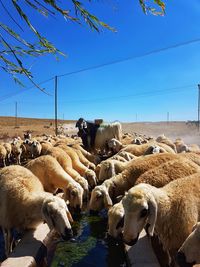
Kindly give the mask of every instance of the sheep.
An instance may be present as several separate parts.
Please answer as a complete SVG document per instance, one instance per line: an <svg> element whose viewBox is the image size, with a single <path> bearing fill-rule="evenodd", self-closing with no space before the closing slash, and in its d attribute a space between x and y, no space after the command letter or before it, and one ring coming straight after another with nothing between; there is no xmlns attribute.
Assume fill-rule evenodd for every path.
<svg viewBox="0 0 200 267"><path fill-rule="evenodd" d="M129 160L135 159L138 157L136 156L131 153L124 151L119 151L118 153L109 158L110 159L112 159L124 162L131 161Z"/></svg>
<svg viewBox="0 0 200 267"><path fill-rule="evenodd" d="M89 205L90 209L94 211L98 211L104 208L104 207L109 208L112 204L112 199L120 195L123 195L125 191L135 184L136 179L142 174L146 171L159 165L170 160L178 159L178 155L174 154L166 153L162 153L160 154L155 154L144 156L134 160L130 161L125 170L113 177L109 179L104 181L101 185L95 187L92 191Z"/></svg>
<svg viewBox="0 0 200 267"><path fill-rule="evenodd" d="M189 152L189 147L185 144L181 138L177 138L174 143L176 147L177 153L188 152Z"/></svg>
<svg viewBox="0 0 200 267"><path fill-rule="evenodd" d="M187 152L189 153L180 153L179 156L180 157L191 160L192 161L198 165L200 166L200 154L198 154L191 152Z"/></svg>
<svg viewBox="0 0 200 267"><path fill-rule="evenodd" d="M113 138L108 143L109 148L111 148L114 153L116 153L120 151L125 151L131 153L136 156L140 156L146 154L152 154L152 152L156 153L155 152L155 149L154 151L152 150L152 146L157 147L159 148L157 152L159 153L163 153L166 152L175 154L175 152L172 148L167 145L163 143L153 142L149 142L144 144L138 145L134 144L130 144L126 146L122 145L122 143L117 140Z"/></svg>
<svg viewBox="0 0 200 267"><path fill-rule="evenodd" d="M6 164L7 151L6 148L2 145L4 144L0 144L0 159L2 162L2 164L5 168Z"/></svg>
<svg viewBox="0 0 200 267"><path fill-rule="evenodd" d="M44 141L40 142L40 143L42 147L41 151L41 155L44 155L47 151L53 147L53 146L50 142Z"/></svg>
<svg viewBox="0 0 200 267"><path fill-rule="evenodd" d="M175 152L176 153L177 153L176 146L172 141L163 134L159 136L156 138L156 140L157 142L166 144L167 145L172 148Z"/></svg>
<svg viewBox="0 0 200 267"><path fill-rule="evenodd" d="M19 141L14 140L11 144L12 150L12 154L16 160L16 161L18 165L21 165L21 156L23 151L21 142L18 140Z"/></svg>
<svg viewBox="0 0 200 267"><path fill-rule="evenodd" d="M126 167L129 161L123 162L116 160L109 159L104 161L103 161L97 166L96 170L98 173L98 182L102 183L103 181L108 179L117 174L123 171Z"/></svg>
<svg viewBox="0 0 200 267"><path fill-rule="evenodd" d="M11 161L11 154L12 150L11 143L6 143L8 142L4 143L3 144L3 145L5 148L7 152L6 161L7 161L7 165L9 165Z"/></svg>
<svg viewBox="0 0 200 267"><path fill-rule="evenodd" d="M33 140L31 144L30 149L31 157L34 158L40 156L42 148L42 146L39 141L35 140Z"/></svg>
<svg viewBox="0 0 200 267"><path fill-rule="evenodd" d="M24 139L28 139L31 140L31 136L32 137L30 132L28 130L25 134L24 132Z"/></svg>
<svg viewBox="0 0 200 267"><path fill-rule="evenodd" d="M56 143L55 146L61 148L65 153L69 155L72 161L72 165L75 170L82 176L83 176L87 179L91 189L95 187L97 183L96 179L96 175L94 171L89 169L84 165L80 162L78 155L76 153L71 147L67 146L61 142L62 143Z"/></svg>
<svg viewBox="0 0 200 267"><path fill-rule="evenodd" d="M22 151L22 153L21 157L25 160L29 160L27 159L31 158L31 145L32 141L29 139L25 139L21 145Z"/></svg>
<svg viewBox="0 0 200 267"><path fill-rule="evenodd" d="M187 159L181 158L179 158L174 160L168 161L152 169L148 170L141 175L139 177L135 182L135 186L136 185L140 183L145 183L150 184L156 187L162 187L171 181L177 179L185 177L195 173L200 172L200 167L191 161ZM120 235L122 230L122 224L120 224L123 218L123 211L122 202L119 203L114 205L111 209L108 214L110 218L108 219L109 225L110 233L114 238L118 238ZM120 225L121 227L117 227L117 225Z"/></svg>
<svg viewBox="0 0 200 267"><path fill-rule="evenodd" d="M114 238L115 239L120 239L122 236L123 223L124 215L124 209L121 201L118 203L117 203L111 207L108 211L108 235Z"/></svg>
<svg viewBox="0 0 200 267"><path fill-rule="evenodd" d="M81 185L84 190L84 198L85 200L88 196L89 189L87 180L81 176L80 175L77 171L72 168L72 161L69 155L64 152L61 148L57 147L52 147L46 151L45 155L49 155L53 157L57 160L64 170L67 173L77 182Z"/></svg>
<svg viewBox="0 0 200 267"><path fill-rule="evenodd" d="M122 200L125 213L124 218L123 239L125 243L132 246L137 242L139 234L144 227L149 224L147 231L151 237L154 233L154 228L162 244L165 251L169 251L171 258L174 261L176 253L184 241L190 233L194 224L200 219L200 207L199 203L200 185L200 171L198 173L179 179L173 181L161 188L157 188L151 185L142 183L131 188Z"/></svg>
<svg viewBox="0 0 200 267"><path fill-rule="evenodd" d="M74 180L71 176L66 173L56 159L51 156L47 155L43 156L41 156L37 158L30 161L24 166L27 168L36 176L38 177L41 182L43 186L45 191L53 193L55 193L58 188L63 189L64 193L64 199L69 201L69 205L73 208L80 209L82 208L83 190L83 189L79 183Z"/></svg>
<svg viewBox="0 0 200 267"><path fill-rule="evenodd" d="M113 139L110 139L107 143L109 149L114 153L116 153L120 151L121 149L126 147L126 145L123 145L120 141L115 138L111 138Z"/></svg>
<svg viewBox="0 0 200 267"><path fill-rule="evenodd" d="M88 160L96 165L100 163L101 161L100 157L97 155L92 154L86 150L79 144L73 144L72 147L81 151L82 153Z"/></svg>
<svg viewBox="0 0 200 267"><path fill-rule="evenodd" d="M77 121L76 125L79 129L78 135L82 138L83 145L87 148L86 149L97 151L100 150L100 153L104 153L107 149L107 142L112 138L116 138L117 140L121 140L122 132L122 127L120 123L116 122L108 124L97 124L90 122L86 121L82 118L81 118Z"/></svg>
<svg viewBox="0 0 200 267"><path fill-rule="evenodd" d="M158 147L158 149L160 149L159 153L161 153L165 152L175 154L175 152L172 148L167 145L163 143L155 142L150 142L145 144L139 145L133 145L135 144L128 145L121 150L121 151L125 151L134 154L136 156L140 156L148 153L146 152L152 153L152 146ZM149 152L148 150L149 148Z"/></svg>
<svg viewBox="0 0 200 267"><path fill-rule="evenodd" d="M186 239L179 249L178 252L177 257L177 261L180 267L191 267L196 264L200 264L200 253L199 249L200 245L200 222L197 222L193 227L192 232Z"/></svg>
<svg viewBox="0 0 200 267"><path fill-rule="evenodd" d="M150 142L146 139L140 136L136 137L132 142L132 144L135 144L139 145Z"/></svg>
<svg viewBox="0 0 200 267"><path fill-rule="evenodd" d="M64 239L68 239L72 237L72 231L70 221L72 222L72 218L69 212L66 204L64 200L51 194L52 193L45 192L41 183L37 177L29 170L21 166L12 165L5 167L0 170L0 225L2 228L4 233L10 233L11 228L14 228L19 231L23 231L27 229L35 229L40 222L46 221L50 229L55 229ZM10 251L10 239L9 241L10 234L4 237L7 256Z"/></svg>
<svg viewBox="0 0 200 267"><path fill-rule="evenodd" d="M200 153L200 149L198 145L194 144L190 144L192 145L189 145L189 152L191 152Z"/></svg>
<svg viewBox="0 0 200 267"><path fill-rule="evenodd" d="M92 154L86 150L79 144L73 144L72 147L81 151L82 153L88 160L96 165L100 163L101 161L100 157L97 155Z"/></svg>
<svg viewBox="0 0 200 267"><path fill-rule="evenodd" d="M80 162L86 166L88 168L93 170L94 171L96 167L94 163L90 162L82 153L79 149L77 149L73 148L74 152L75 151L79 158Z"/></svg>

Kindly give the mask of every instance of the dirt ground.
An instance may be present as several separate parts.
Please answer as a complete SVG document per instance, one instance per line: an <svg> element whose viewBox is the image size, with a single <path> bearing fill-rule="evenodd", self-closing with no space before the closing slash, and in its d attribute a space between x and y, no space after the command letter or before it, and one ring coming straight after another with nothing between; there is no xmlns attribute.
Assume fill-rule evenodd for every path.
<svg viewBox="0 0 200 267"><path fill-rule="evenodd" d="M197 126L193 123L179 122L139 122L137 123L122 123L122 128L124 133L135 133L150 136L156 137L161 134L164 134L173 140L180 137L184 140L186 144L196 144L200 145L200 133ZM9 140L14 137L18 136L23 137L24 132L30 131L33 136L45 134L55 134L55 127L54 120L48 119L19 118L11 117L0 117L0 141L5 141ZM71 135L77 133L77 128L75 128L75 121L71 120L58 120L58 129L59 133L65 133Z"/></svg>

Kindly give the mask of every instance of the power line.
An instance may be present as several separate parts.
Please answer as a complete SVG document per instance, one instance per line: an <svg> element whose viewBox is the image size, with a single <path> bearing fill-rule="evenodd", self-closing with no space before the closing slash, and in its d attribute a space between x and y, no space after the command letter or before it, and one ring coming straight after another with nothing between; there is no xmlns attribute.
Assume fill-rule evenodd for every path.
<svg viewBox="0 0 200 267"><path fill-rule="evenodd" d="M147 56L165 51L179 47L187 45L194 43L200 42L200 38L198 38L193 40L187 41L169 46L164 48L157 49L150 51L147 52L143 54L130 56L122 59L115 60L105 63L104 63L97 65L89 67L83 68L79 70L74 71L59 75L56 76L59 77L68 76L70 75L79 73L100 68L115 64L124 62L130 60L138 58L146 57Z"/></svg>
<svg viewBox="0 0 200 267"><path fill-rule="evenodd" d="M117 60L113 60L113 61L101 64L94 66L83 68L79 70L74 71L59 75L56 76L58 77L62 77L71 75L83 72L90 70L96 69L123 62L134 59L148 56L154 54L158 53L172 49L183 46L191 44L200 42L200 38L199 38L188 41L187 41L169 46L167 47L154 50L146 52L146 53L139 55L130 56L122 59ZM25 92L26 91L18 91L20 92L12 93L8 94L0 98L0 102L6 99L11 97ZM37 84L39 85L43 84L49 81L54 80L55 77L52 77L39 83ZM32 86L28 88L25 90L29 90L34 88L37 86Z"/></svg>
<svg viewBox="0 0 200 267"><path fill-rule="evenodd" d="M75 100L62 102L58 102L61 104L78 103L90 102L93 103L100 101L110 100L111 103L114 100L125 98L138 97L152 96L156 96L156 95L169 92L170 93L177 90L190 88L196 86L196 84L192 84L192 85L183 86L170 88L157 90L153 91L149 91L132 94L129 95L113 96L101 98L89 99L89 98L82 100Z"/></svg>
<svg viewBox="0 0 200 267"><path fill-rule="evenodd" d="M16 95L18 95L24 93L28 90L35 88L35 86L31 86L31 87L26 88L26 91L20 91L13 93L8 94L3 96L0 98L0 102L5 100ZM40 85L46 83L49 81L54 80L54 77L52 77L46 80L42 81L39 83L37 84Z"/></svg>

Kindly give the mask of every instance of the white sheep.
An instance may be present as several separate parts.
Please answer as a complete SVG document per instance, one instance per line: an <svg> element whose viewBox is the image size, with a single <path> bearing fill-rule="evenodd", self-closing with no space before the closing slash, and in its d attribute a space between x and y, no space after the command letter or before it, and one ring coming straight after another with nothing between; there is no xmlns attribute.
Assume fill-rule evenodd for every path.
<svg viewBox="0 0 200 267"><path fill-rule="evenodd" d="M97 179L98 177L98 182L101 183L105 180L106 180L123 171L126 167L129 162L128 161L124 162L123 162L116 160L110 159L106 159L108 160L102 161L98 166L97 164L96 170L96 174L98 171Z"/></svg>
<svg viewBox="0 0 200 267"><path fill-rule="evenodd" d="M119 152L128 152L136 156L138 156L156 153L175 153L175 151L169 146L164 143L155 142L150 142L143 144L139 145L135 144L123 145L120 141L113 138L108 143L109 148L115 153Z"/></svg>
<svg viewBox="0 0 200 267"><path fill-rule="evenodd" d="M200 185L200 173L197 173L190 176L172 181L172 182L161 188L157 188L151 185L142 183L131 188L122 200L123 207L125 212L123 238L124 242L132 246L137 242L139 234L148 223L149 226L147 232L152 237L154 233L154 229L162 243L164 250L169 251L172 260L174 261L176 252L177 252L181 245L190 233L194 224L200 219L200 207L199 203Z"/></svg>
<svg viewBox="0 0 200 267"><path fill-rule="evenodd" d="M192 267L193 265L200 264L200 249L199 251L200 245L200 221L193 226L192 232L187 238L181 246L178 251L177 257L177 261L180 267Z"/></svg>
<svg viewBox="0 0 200 267"><path fill-rule="evenodd" d="M176 147L177 153L188 152L189 152L189 148L184 142L181 138L177 138L174 143Z"/></svg>
<svg viewBox="0 0 200 267"><path fill-rule="evenodd" d="M19 231L23 231L27 229L35 229L40 222L46 221L50 229L54 229L63 236L66 240L72 236L72 231L70 223L72 219L64 200L51 194L52 193L45 192L41 183L37 177L29 170L21 166L11 165L0 170L0 225L5 233L10 231L13 228ZM10 233L6 236L5 244L7 255L10 251L10 246L9 241Z"/></svg>
<svg viewBox="0 0 200 267"><path fill-rule="evenodd" d="M40 156L42 148L42 146L39 141L35 140L33 140L31 144L30 149L31 157L34 158Z"/></svg>
<svg viewBox="0 0 200 267"><path fill-rule="evenodd" d="M36 176L38 177L41 182L43 186L45 191L53 193L55 193L59 187L61 189L64 191L64 199L69 201L69 204L71 207L81 209L82 207L83 193L83 189L80 184L73 179L69 174L67 174L61 166L56 159L49 155L44 155L46 156L41 156L28 162L25 166L27 168Z"/></svg>
<svg viewBox="0 0 200 267"><path fill-rule="evenodd" d="M122 232L124 221L124 209L121 201L118 203L117 203L111 207L108 211L108 234L112 237L116 239L118 239L122 237Z"/></svg>
<svg viewBox="0 0 200 267"><path fill-rule="evenodd" d="M161 135L159 135L156 139L157 142L166 144L167 145L172 148L175 152L176 153L177 153L176 146L170 139L163 134Z"/></svg>

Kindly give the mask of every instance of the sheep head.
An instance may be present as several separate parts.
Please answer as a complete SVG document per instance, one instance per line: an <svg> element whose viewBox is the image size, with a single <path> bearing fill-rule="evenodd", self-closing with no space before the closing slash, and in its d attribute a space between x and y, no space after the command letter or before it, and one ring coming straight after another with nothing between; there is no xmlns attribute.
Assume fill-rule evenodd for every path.
<svg viewBox="0 0 200 267"><path fill-rule="evenodd" d="M103 185L99 185L101 186L96 186L92 191L90 200L89 205L90 210L95 211L99 211L105 208L109 209L113 204L108 192L107 188Z"/></svg>
<svg viewBox="0 0 200 267"><path fill-rule="evenodd" d="M101 182L101 183L105 180L109 179L110 178L116 174L115 172L114 161L105 161L100 164L99 178L99 182Z"/></svg>
<svg viewBox="0 0 200 267"><path fill-rule="evenodd" d="M73 222L73 220L66 204L64 200L58 197L57 198L56 196L47 198L43 201L42 210L42 215L44 219L47 223L50 229L54 229L61 235L63 239L67 240L71 238L73 234L72 231L71 227L70 222Z"/></svg>
<svg viewBox="0 0 200 267"><path fill-rule="evenodd" d="M95 172L89 169L88 169L85 174L85 176L91 189L95 187L97 185L97 181Z"/></svg>
<svg viewBox="0 0 200 267"><path fill-rule="evenodd" d="M82 187L77 183L76 184L76 185L69 184L65 190L64 191L64 199L69 201L69 203L70 207L74 208L78 210L80 210L82 208L83 196L84 191Z"/></svg>
<svg viewBox="0 0 200 267"><path fill-rule="evenodd" d="M120 239L121 238L124 221L124 209L121 201L110 208L108 212L108 234L112 237L116 239Z"/></svg>
<svg viewBox="0 0 200 267"><path fill-rule="evenodd" d="M107 144L109 149L111 149L113 153L116 153L120 151L122 147L122 143L118 140L114 138L113 138L109 140Z"/></svg>
<svg viewBox="0 0 200 267"><path fill-rule="evenodd" d="M149 225L148 230L148 235L152 236L154 232L155 223L157 218L157 204L154 197L153 193L151 191L151 186L147 184L140 184L131 188L122 200L123 205L125 214L124 221L124 229L123 236L124 242L131 246L137 242L139 235L142 230L148 223Z"/></svg>

